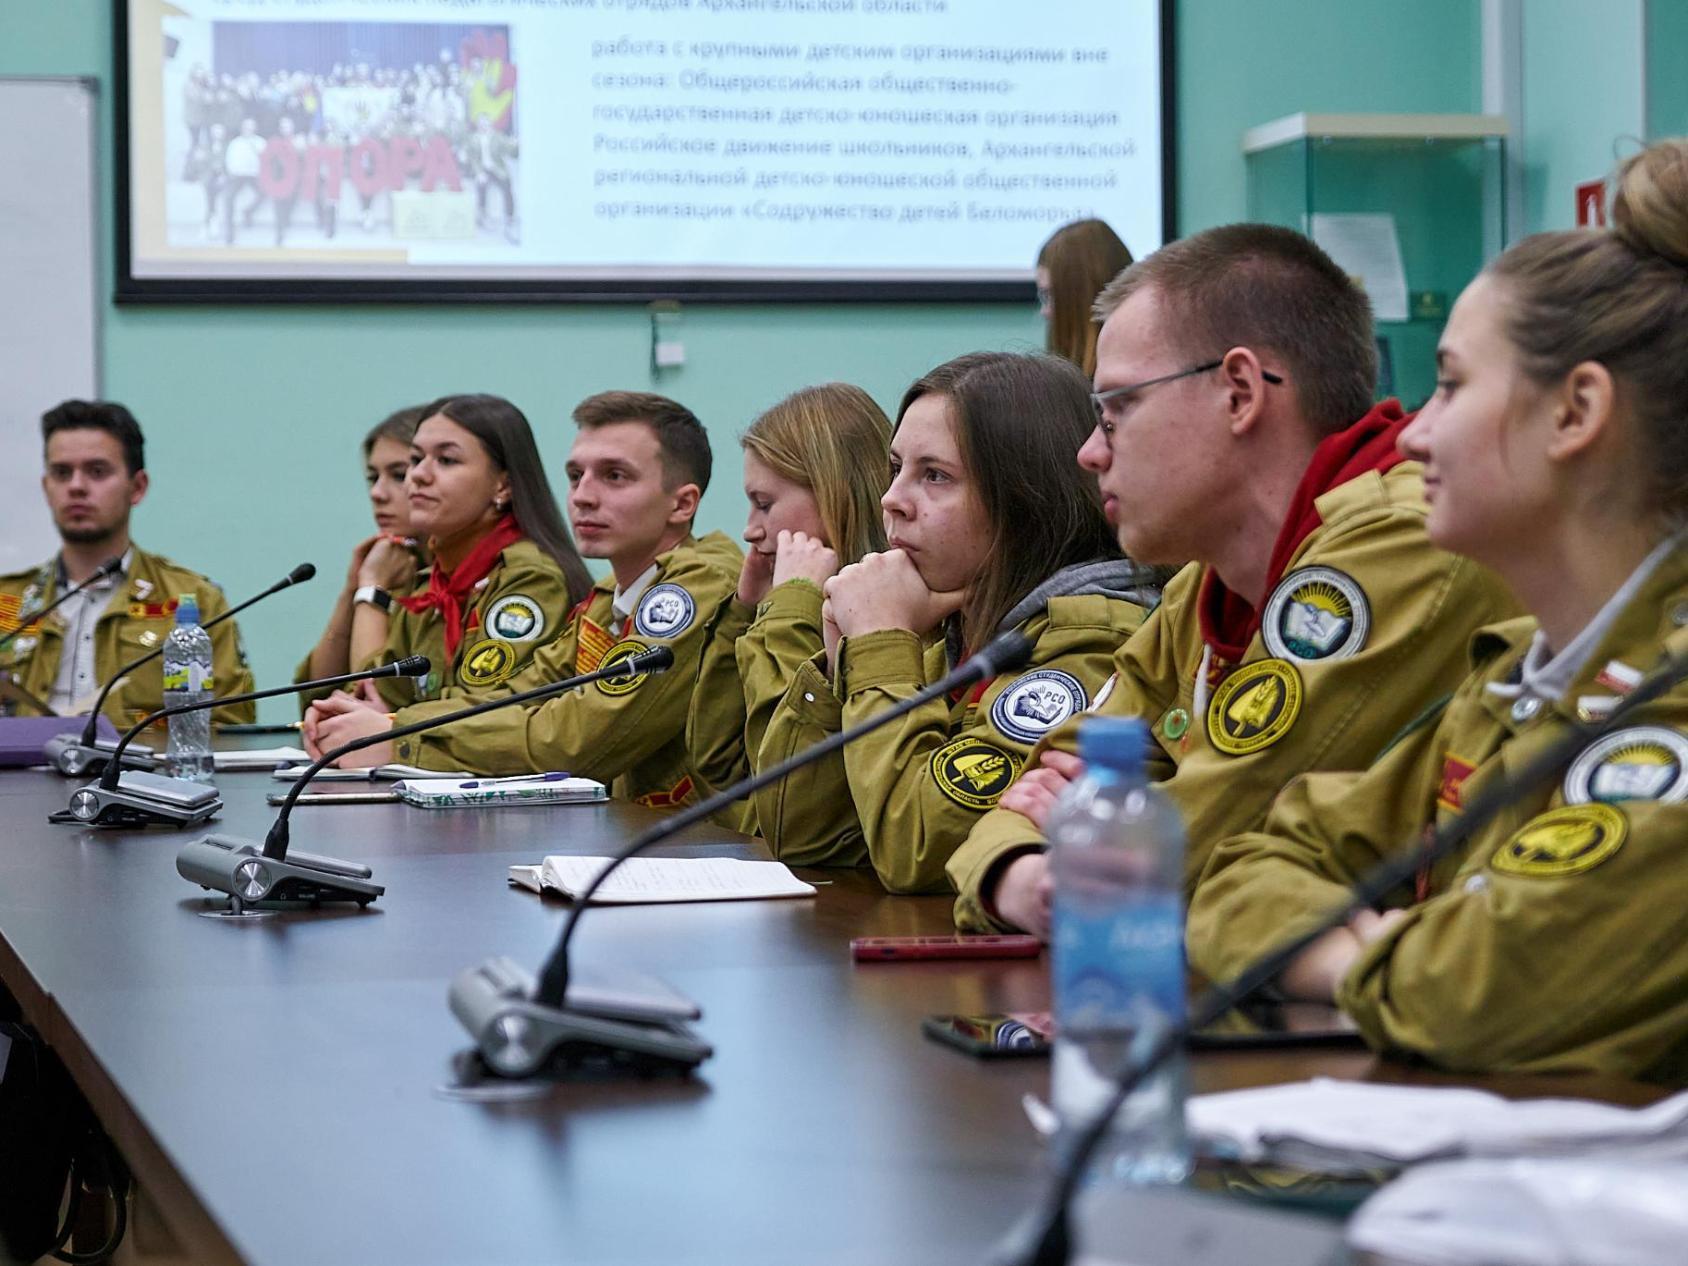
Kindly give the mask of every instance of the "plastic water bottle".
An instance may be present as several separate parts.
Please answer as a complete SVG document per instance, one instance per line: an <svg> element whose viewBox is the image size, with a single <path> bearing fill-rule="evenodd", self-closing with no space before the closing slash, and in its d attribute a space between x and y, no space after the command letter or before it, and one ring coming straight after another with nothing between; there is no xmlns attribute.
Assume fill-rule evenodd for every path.
<svg viewBox="0 0 1688 1266"><path fill-rule="evenodd" d="M209 634L200 625L196 596L189 594L179 596L175 626L166 639L163 655L164 705L168 707L209 699L213 692L213 652ZM210 709L168 717L168 740L166 750L166 769L170 776L205 783L213 782L214 764L210 741Z"/></svg>
<svg viewBox="0 0 1688 1266"><path fill-rule="evenodd" d="M1176 809L1144 776L1148 728L1138 719L1091 717L1080 728L1079 749L1088 771L1065 790L1046 824L1054 885L1052 928L1054 1005L1057 1034L1052 1065L1052 1094L1066 1148L1104 1105L1127 1053L1139 1059L1167 1028L1185 1018L1185 987L1183 878L1184 832ZM1181 1048L1126 1099L1093 1159L1089 1173L1100 1180L1128 1183L1177 1183L1192 1167L1184 1117L1187 1080L1186 1058Z"/></svg>

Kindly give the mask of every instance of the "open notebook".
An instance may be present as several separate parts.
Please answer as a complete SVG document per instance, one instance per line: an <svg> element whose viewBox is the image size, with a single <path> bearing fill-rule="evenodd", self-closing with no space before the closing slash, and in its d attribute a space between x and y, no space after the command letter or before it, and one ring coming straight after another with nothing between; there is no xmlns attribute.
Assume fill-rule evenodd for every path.
<svg viewBox="0 0 1688 1266"><path fill-rule="evenodd" d="M634 858L622 864L593 898L593 904L639 904L804 897L814 895L817 889L796 877L784 864L774 861L756 861L728 858L658 858ZM591 856L547 856L540 866L510 866L509 883L537 892L554 891L573 901L611 859Z"/></svg>

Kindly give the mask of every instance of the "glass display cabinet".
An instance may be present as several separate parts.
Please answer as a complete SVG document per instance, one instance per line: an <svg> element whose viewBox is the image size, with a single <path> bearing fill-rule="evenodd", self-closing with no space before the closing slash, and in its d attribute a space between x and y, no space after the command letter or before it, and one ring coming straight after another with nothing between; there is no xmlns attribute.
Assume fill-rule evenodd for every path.
<svg viewBox="0 0 1688 1266"><path fill-rule="evenodd" d="M1376 316L1380 356L1378 396L1397 395L1408 409L1421 404L1434 390L1436 344L1453 301L1484 264L1505 248L1505 118L1486 115L1383 115L1299 113L1251 129L1243 135L1249 218L1309 232L1368 292Z"/></svg>

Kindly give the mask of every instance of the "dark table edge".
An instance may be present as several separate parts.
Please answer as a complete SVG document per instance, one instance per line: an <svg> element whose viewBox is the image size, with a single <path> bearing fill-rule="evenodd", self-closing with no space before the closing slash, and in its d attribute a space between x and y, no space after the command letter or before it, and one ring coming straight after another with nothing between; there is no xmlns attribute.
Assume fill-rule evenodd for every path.
<svg viewBox="0 0 1688 1266"><path fill-rule="evenodd" d="M26 1021L36 1028L58 1057L154 1205L158 1209L189 1260L198 1263L239 1263L243 1260L224 1231L206 1211L206 1206L184 1179L86 1045L80 1033L27 970L7 940L0 933L0 980L16 999Z"/></svg>

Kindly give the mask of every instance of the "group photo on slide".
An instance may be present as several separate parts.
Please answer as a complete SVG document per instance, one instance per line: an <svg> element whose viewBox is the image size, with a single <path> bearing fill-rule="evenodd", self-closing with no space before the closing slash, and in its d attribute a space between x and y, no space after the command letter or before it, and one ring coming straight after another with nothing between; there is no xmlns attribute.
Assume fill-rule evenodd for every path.
<svg viewBox="0 0 1688 1266"><path fill-rule="evenodd" d="M428 240L518 244L519 157L516 82L507 27L401 22L208 21L187 16L169 19L163 90L163 179L171 246L375 250Z"/></svg>

